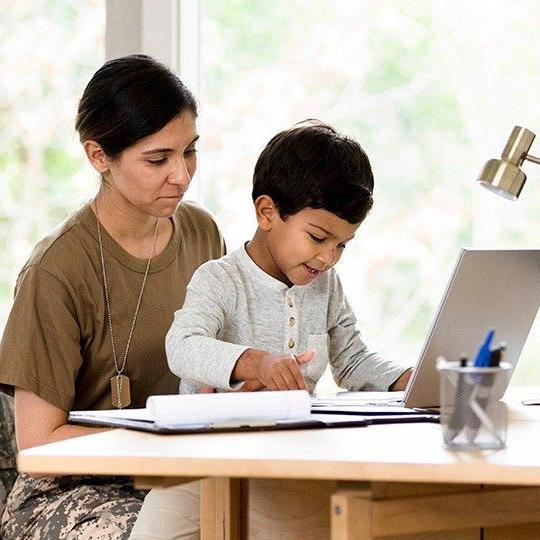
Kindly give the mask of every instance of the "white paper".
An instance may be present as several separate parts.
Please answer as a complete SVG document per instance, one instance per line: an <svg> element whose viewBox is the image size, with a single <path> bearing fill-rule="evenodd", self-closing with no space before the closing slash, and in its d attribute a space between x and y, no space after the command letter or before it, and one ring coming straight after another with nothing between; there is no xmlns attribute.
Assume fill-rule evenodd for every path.
<svg viewBox="0 0 540 540"><path fill-rule="evenodd" d="M238 392L203 394L151 396L147 401L147 407L157 426L167 426L193 424L205 424L241 421L270 421L305 418L309 417L311 404L309 395L305 390L296 391L252 392Z"/></svg>

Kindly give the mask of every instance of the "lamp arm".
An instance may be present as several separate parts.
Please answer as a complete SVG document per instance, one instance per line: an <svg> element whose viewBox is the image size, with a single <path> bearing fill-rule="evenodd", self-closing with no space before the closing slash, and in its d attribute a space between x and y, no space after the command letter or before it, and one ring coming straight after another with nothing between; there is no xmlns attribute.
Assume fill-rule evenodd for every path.
<svg viewBox="0 0 540 540"><path fill-rule="evenodd" d="M540 165L540 158L533 156L529 154L525 156L525 160L527 160Z"/></svg>

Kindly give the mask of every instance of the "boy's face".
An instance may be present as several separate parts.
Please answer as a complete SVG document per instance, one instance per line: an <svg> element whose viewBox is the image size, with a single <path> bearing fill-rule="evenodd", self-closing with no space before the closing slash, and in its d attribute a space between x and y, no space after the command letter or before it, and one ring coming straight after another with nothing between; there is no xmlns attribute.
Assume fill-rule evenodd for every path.
<svg viewBox="0 0 540 540"><path fill-rule="evenodd" d="M275 278L289 285L306 285L338 262L348 241L352 239L360 224L351 224L332 213L323 209L304 208L297 213L282 219L274 205L271 210L263 214L258 213L259 227L266 232L266 256L264 261L260 261L264 270Z"/></svg>

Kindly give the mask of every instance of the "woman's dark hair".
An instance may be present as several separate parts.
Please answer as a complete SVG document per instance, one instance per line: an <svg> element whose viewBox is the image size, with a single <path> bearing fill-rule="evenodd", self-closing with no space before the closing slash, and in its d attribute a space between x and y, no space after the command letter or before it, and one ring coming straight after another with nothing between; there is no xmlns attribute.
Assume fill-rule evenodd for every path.
<svg viewBox="0 0 540 540"><path fill-rule="evenodd" d="M115 159L125 150L143 138L157 132L175 117L187 109L197 116L197 106L195 98L178 77L165 66L149 56L143 55L132 55L108 61L96 72L88 84L80 101L75 127L79 134L81 143L87 140L95 140L110 158Z"/></svg>
<svg viewBox="0 0 540 540"><path fill-rule="evenodd" d="M324 209L351 223L361 223L373 205L372 195L374 186L374 180L369 160L359 143L349 137L340 134L332 127L317 120L306 120L274 136L263 150L255 166L252 195L254 202L260 195L268 195L273 199L282 218L292 215L307 207Z"/></svg>

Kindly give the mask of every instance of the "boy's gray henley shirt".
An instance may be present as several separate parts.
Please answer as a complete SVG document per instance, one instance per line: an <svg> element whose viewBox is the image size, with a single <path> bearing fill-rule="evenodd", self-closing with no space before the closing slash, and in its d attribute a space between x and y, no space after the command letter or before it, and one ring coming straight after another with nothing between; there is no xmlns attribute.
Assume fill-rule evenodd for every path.
<svg viewBox="0 0 540 540"><path fill-rule="evenodd" d="M220 259L207 262L196 271L188 286L184 306L175 313L173 323L166 337L166 348L169 367L181 380L180 393L189 393L204 385L229 390L237 389L239 384L231 381L232 372L239 357L248 348L261 349L278 355L297 354L314 349L317 356L310 362L301 366L308 390L313 392L328 363L338 386L351 390L386 390L407 369L368 350L356 327L356 318L344 294L340 280L334 268L326 271L307 285L290 287L267 274L255 264L243 246Z"/></svg>

